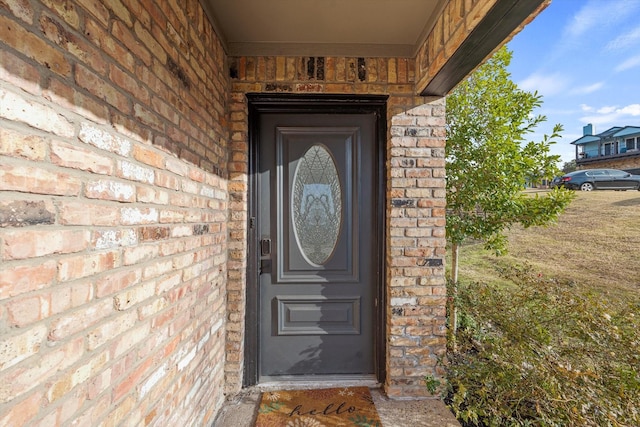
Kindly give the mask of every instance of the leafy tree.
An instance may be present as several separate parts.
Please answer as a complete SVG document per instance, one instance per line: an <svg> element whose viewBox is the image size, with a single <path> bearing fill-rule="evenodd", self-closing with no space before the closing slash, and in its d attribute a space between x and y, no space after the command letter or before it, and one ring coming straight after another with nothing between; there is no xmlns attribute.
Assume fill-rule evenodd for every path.
<svg viewBox="0 0 640 427"><path fill-rule="evenodd" d="M522 191L529 183L551 178L559 173L557 165L560 156L550 154L550 146L562 130L561 124L555 125L551 136L545 135L541 142L525 142L525 135L531 132L547 118L532 113L542 103L540 95L521 90L511 79L507 71L512 55L508 48L502 48L468 78L459 84L447 98L447 136L446 157L447 179L447 237L452 246L452 272L453 294L458 278L458 248L468 238L484 241L486 248L502 254L506 249L505 231L516 223L526 227L552 223L570 202L574 195L565 189L555 189L543 195L526 194ZM452 329L455 333L455 308L450 306Z"/></svg>
<svg viewBox="0 0 640 427"><path fill-rule="evenodd" d="M562 172L565 173L573 172L573 171L577 170L576 160L574 159L573 159L568 162L565 162L562 168Z"/></svg>

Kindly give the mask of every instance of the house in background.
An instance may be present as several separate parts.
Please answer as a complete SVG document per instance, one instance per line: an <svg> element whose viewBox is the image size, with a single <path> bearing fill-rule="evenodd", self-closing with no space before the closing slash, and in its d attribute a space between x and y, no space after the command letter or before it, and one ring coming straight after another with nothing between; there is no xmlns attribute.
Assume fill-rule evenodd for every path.
<svg viewBox="0 0 640 427"><path fill-rule="evenodd" d="M325 380L380 386L392 398L428 398L424 377L444 373L437 360L446 352L445 217L445 95L548 4L550 0L307 0L2 0L0 12L0 426L210 425L225 399L247 386Z"/></svg>
<svg viewBox="0 0 640 427"><path fill-rule="evenodd" d="M594 129L592 123L583 127L583 136L570 143L576 146L576 163L579 169L608 168L619 169L636 174L640 173L640 126L613 127L603 132L597 134L593 133Z"/></svg>

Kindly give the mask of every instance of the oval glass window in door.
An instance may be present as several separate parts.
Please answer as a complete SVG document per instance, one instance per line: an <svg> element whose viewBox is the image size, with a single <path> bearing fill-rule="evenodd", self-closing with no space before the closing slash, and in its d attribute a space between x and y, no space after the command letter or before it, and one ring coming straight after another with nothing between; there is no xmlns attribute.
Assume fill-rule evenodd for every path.
<svg viewBox="0 0 640 427"><path fill-rule="evenodd" d="M342 223L342 192L337 169L333 158L324 145L316 144L309 148L299 161L295 171L292 187L292 211L293 227L297 244L303 256L311 265L319 267L325 264L331 257L337 243Z"/></svg>

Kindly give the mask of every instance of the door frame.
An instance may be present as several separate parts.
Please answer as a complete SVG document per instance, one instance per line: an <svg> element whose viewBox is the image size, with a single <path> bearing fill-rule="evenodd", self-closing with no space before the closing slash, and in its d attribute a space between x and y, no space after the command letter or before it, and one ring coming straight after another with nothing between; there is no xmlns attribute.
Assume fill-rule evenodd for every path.
<svg viewBox="0 0 640 427"><path fill-rule="evenodd" d="M260 304L259 291L259 274L258 197L259 127L260 116L265 113L316 114L376 114L376 128L374 146L375 154L374 179L375 215L374 221L378 232L374 238L377 246L376 261L377 268L375 297L377 310L374 314L374 365L378 382L383 383L386 376L385 365L386 343L386 294L384 290L385 266L385 213L384 204L386 192L385 177L385 153L387 121L386 110L388 95L288 94L246 93L248 104L248 192L246 293L244 366L243 387L249 387L258 384L259 333L258 326Z"/></svg>

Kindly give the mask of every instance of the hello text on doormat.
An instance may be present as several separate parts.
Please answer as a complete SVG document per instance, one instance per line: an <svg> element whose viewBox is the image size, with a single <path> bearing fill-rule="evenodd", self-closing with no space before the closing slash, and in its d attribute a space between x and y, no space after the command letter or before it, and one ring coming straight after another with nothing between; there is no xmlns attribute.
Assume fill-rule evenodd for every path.
<svg viewBox="0 0 640 427"><path fill-rule="evenodd" d="M260 427L328 427L341 426L378 427L382 426L368 387L352 387L350 388L340 388L267 392L263 393L255 426Z"/></svg>

